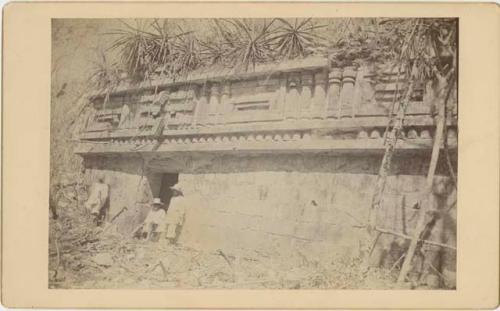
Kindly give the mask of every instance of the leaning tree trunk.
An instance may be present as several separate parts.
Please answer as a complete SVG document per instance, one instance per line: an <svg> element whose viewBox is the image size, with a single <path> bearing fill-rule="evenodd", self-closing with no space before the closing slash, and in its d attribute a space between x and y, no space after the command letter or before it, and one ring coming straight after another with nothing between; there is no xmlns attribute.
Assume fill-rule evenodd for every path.
<svg viewBox="0 0 500 311"><path fill-rule="evenodd" d="M399 104L395 122L391 131L386 135L385 142L385 150L375 187L368 216L367 232L368 236L365 242L365 252L362 265L366 268L368 268L371 255L381 234L374 229L376 229L377 213L380 207L383 193L384 193L387 177L390 170L394 150L402 129L406 110L414 90L415 80L413 73L418 63L415 60L410 68L405 69L410 71L408 77L409 83L403 101L397 100L398 92L396 92L395 97ZM405 43L402 48L399 58L399 67L411 41L418 32L420 21L417 20L411 32L408 36ZM391 119L393 116L392 110L389 118ZM398 70L398 82L399 78L400 70Z"/></svg>
<svg viewBox="0 0 500 311"><path fill-rule="evenodd" d="M389 173L395 148L402 129L406 110L411 98L414 88L415 81L412 79L409 84L404 98L402 102L400 102L394 126L391 131L387 135L385 150L376 183L371 205L369 212L367 230L368 228L368 241L364 244L368 245L364 256L363 265L368 268L370 258L374 248L380 236L380 232L376 232L377 213L380 208L381 203L386 184L388 173Z"/></svg>
<svg viewBox="0 0 500 311"><path fill-rule="evenodd" d="M398 278L398 283L401 283L405 281L407 275L411 268L411 264L418 245L419 240L426 226L426 217L432 206L432 187L440 151L445 125L445 103L446 99L444 95L447 84L447 80L439 76L438 91L438 114L436 118L436 129L434 137L432 153L426 181L426 187L422 195L422 197L418 205L420 206L418 220L415 228L412 237L405 259Z"/></svg>
<svg viewBox="0 0 500 311"><path fill-rule="evenodd" d="M378 176L370 211L369 212L369 222L368 227L369 231L374 231L376 224L376 212L380 206L388 175L391 165L393 156L397 141L402 129L406 110L412 95L414 88L414 81L411 81L406 92L404 100L399 106L395 123L390 133L388 134L386 143L384 156L380 167Z"/></svg>

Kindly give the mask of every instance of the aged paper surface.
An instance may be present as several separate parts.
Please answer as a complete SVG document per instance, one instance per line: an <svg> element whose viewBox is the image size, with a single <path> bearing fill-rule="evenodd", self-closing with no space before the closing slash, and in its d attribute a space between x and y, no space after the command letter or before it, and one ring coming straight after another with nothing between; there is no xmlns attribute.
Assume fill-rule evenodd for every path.
<svg viewBox="0 0 500 311"><path fill-rule="evenodd" d="M494 308L498 303L498 135L499 29L498 8L493 5L454 4L196 3L14 3L4 7L4 184L2 218L2 303L8 307L255 308ZM405 18L400 25L409 32L405 39L434 38L423 27L435 27L441 63L430 67L432 73L458 75L458 87L449 83L449 93L435 87L434 97L460 104L460 109L448 106L445 136L452 152L434 164L431 158L432 140L440 126L425 122L426 114L440 117L439 104L433 113L418 107L428 99L432 85L403 84L402 91L409 89L407 114L396 149L406 150L393 159L396 178L389 176L375 228L375 250L368 259L379 258L377 268L361 269L364 249L356 232L366 233L365 214L370 208L371 193L376 181L384 150L383 137L387 120L379 121L399 92L397 71L385 68L379 81L371 66L381 60L364 63L329 54L326 60L287 41L286 28L306 33L304 44L321 37L307 33L325 25L350 47L371 24L382 25L392 18ZM144 35L144 24L162 27L167 18L185 18L177 23L182 32L197 32L196 44L188 33L172 46L185 54L175 54L163 71L148 71L153 53L133 64L130 74L159 75L145 80L139 87L100 85L85 91L95 111L82 109L85 118L75 136L65 133L64 118L81 111L69 107L66 116L55 103L75 89L64 78L88 74L82 51L93 49L111 59L109 38L105 33ZM221 55L235 58L244 68L197 70L213 40L227 36L225 44L242 44L235 34L278 27L253 46L257 54L242 54L244 45ZM429 224L419 213L439 214L439 200L455 214L435 218L441 228L419 238L412 253L412 230L406 231L406 224L424 230ZM85 181L67 181L67 158L83 159L82 172L72 171ZM435 172L432 188L434 206L417 195L425 186L425 176ZM60 139L75 140L77 146L65 152ZM198 34L210 31L208 25L215 25L218 38ZM58 68L74 57L71 70ZM275 57L271 71L262 59ZM414 55L405 72L415 72ZM70 220L71 209L82 214ZM450 190L453 179L457 181L457 191ZM134 48L124 43L125 54Z"/></svg>

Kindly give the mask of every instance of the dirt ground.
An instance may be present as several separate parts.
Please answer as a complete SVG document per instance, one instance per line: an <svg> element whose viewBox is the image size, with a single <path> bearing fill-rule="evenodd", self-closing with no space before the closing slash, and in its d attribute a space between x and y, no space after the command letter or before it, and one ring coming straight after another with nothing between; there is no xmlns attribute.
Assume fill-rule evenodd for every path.
<svg viewBox="0 0 500 311"><path fill-rule="evenodd" d="M265 253L252 251L230 254L220 250L212 252L201 251L162 242L153 242L124 237L118 234L112 225L96 226L82 205L78 200L65 197L59 202L58 220L50 219L49 254L49 288L56 288L183 288L231 288L254 289L264 288L279 289L374 289L394 289L397 272L373 268L366 272L361 272L359 259L332 258L319 261L297 250L293 254Z"/></svg>

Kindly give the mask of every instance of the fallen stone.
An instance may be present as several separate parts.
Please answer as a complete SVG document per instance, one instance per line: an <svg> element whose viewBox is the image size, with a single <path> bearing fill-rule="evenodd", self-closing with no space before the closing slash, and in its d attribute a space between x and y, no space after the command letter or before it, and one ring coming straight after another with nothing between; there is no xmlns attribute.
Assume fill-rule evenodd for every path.
<svg viewBox="0 0 500 311"><path fill-rule="evenodd" d="M101 253L96 255L91 259L95 262L95 263L102 266L109 267L113 265L114 263L114 261L110 253Z"/></svg>

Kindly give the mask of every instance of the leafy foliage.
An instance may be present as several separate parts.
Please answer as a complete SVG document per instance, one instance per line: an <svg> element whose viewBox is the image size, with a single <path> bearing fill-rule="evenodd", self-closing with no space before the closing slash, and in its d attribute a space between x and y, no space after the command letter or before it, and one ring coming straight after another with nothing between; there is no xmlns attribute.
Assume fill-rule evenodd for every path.
<svg viewBox="0 0 500 311"><path fill-rule="evenodd" d="M283 59L290 59L317 54L326 56L332 61L334 66L342 67L362 63L375 63L391 61L404 72L410 72L414 66L419 80L431 77L437 69L446 71L453 67L456 51L455 19L406 19L356 18L321 20L317 22L311 18L303 19L278 19L215 19L205 20L202 29L183 30L178 21L167 20L137 21L135 26L122 22L123 27L109 33L118 36L110 48L119 50L122 66L131 79L139 80L147 78L156 72L174 77L185 74L198 68L216 65L246 71L253 68L258 64ZM97 68L96 75L108 80L102 68Z"/></svg>
<svg viewBox="0 0 500 311"><path fill-rule="evenodd" d="M172 60L170 65L171 69L171 73L175 75L178 74L183 75L197 68L201 64L200 53L200 47L198 39L193 35L179 37L173 44L172 47Z"/></svg>
<svg viewBox="0 0 500 311"><path fill-rule="evenodd" d="M121 59L125 69L133 79L141 79L148 75L152 70L153 60L152 56L157 50L157 46L154 34L146 31L148 25L144 22L136 21L136 26L133 27L122 21L120 22L126 27L121 29L115 29L107 34L118 35L118 39L116 39L110 49L120 49Z"/></svg>
<svg viewBox="0 0 500 311"><path fill-rule="evenodd" d="M226 54L233 66L247 70L251 64L254 69L256 64L274 60L273 54L272 35L275 31L272 27L276 19L270 21L264 20L260 23L254 20L242 19L244 20L232 19L224 19L220 22L216 21L229 49L228 53Z"/></svg>
<svg viewBox="0 0 500 311"><path fill-rule="evenodd" d="M161 68L161 73L166 74L172 74L177 66L172 66L172 64L176 59L176 57L182 56L184 51L186 51L186 44L178 44L177 41L185 41L185 37L191 33L186 31L186 32L179 28L180 32L176 33L171 29L174 25L167 20L163 20L161 24L159 20L155 19L150 26L153 28L152 37L151 57L151 61L156 68ZM188 53L189 49L187 49Z"/></svg>
<svg viewBox="0 0 500 311"><path fill-rule="evenodd" d="M364 19L360 20L346 19L340 27L340 36L334 41L330 41L328 53L333 61L339 66L351 65L355 63L366 62L392 62L396 66L401 67L403 72L409 73L413 70L413 74L421 81L428 78L432 78L436 70L446 72L455 65L457 44L456 39L456 19L440 19L422 18L420 19Z"/></svg>
<svg viewBox="0 0 500 311"><path fill-rule="evenodd" d="M215 19L209 24L209 33L204 40L200 40L199 42L201 49L201 57L203 64L210 66L213 65L217 65L230 66L229 58L228 56L234 47L234 39L233 34L229 32L221 25L219 20Z"/></svg>
<svg viewBox="0 0 500 311"><path fill-rule="evenodd" d="M204 64L210 65L223 64L228 53L227 45L225 43L218 40L209 40L205 41L201 41L199 42L201 50L201 59Z"/></svg>
<svg viewBox="0 0 500 311"><path fill-rule="evenodd" d="M323 38L314 31L327 25L315 25L311 22L311 18L305 19L300 22L297 18L293 23L293 25L285 19L280 18L279 21L283 24L276 31L276 35L270 40L275 42L277 53L283 57L289 58L302 57L306 56L312 53L313 51L318 45Z"/></svg>
<svg viewBox="0 0 500 311"><path fill-rule="evenodd" d="M95 58L92 62L93 66L93 72L89 79L90 83L98 88L106 88L116 83L120 78L120 70L118 64L115 62L111 62L102 49L96 49L96 54Z"/></svg>
<svg viewBox="0 0 500 311"><path fill-rule="evenodd" d="M170 60L171 54L171 44L173 40L176 36L171 34L169 28L168 24L168 20L164 20L161 24L156 18L151 25L155 31L151 35L152 38L151 43L151 50L149 51L152 64L158 65L166 64Z"/></svg>

